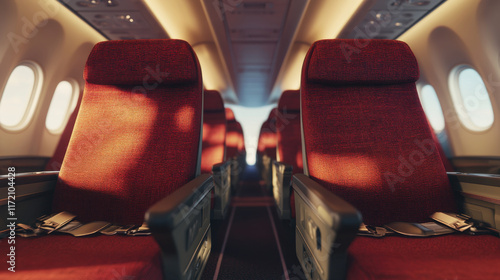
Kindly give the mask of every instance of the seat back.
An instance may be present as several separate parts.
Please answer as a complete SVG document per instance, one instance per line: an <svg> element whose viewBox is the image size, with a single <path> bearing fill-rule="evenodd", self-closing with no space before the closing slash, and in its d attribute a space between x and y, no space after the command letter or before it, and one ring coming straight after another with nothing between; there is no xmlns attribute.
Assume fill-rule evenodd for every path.
<svg viewBox="0 0 500 280"><path fill-rule="evenodd" d="M275 161L276 157L276 146L277 142L276 133L276 122L277 108L274 108L270 113L268 119L262 124L259 136L258 145L257 151L262 155L266 155Z"/></svg>
<svg viewBox="0 0 500 280"><path fill-rule="evenodd" d="M212 90L205 90L204 96L203 129L203 135L201 167L201 173L211 173L214 164L221 163L226 160L226 137L227 125L223 100L219 92Z"/></svg>
<svg viewBox="0 0 500 280"><path fill-rule="evenodd" d="M277 142L277 161L286 163L287 164L293 166L293 173L303 173L302 147L301 143L300 122L300 90L289 90L282 93L278 105L278 110L276 120Z"/></svg>
<svg viewBox="0 0 500 280"><path fill-rule="evenodd" d="M456 211L453 195L443 165L436 148L416 91L415 82L419 76L417 61L409 47L403 42L388 40L355 41L351 40L322 40L312 45L304 61L301 84L301 108L304 167L304 173L359 209L366 224L379 225L394 221L418 222L428 220L429 215L436 211ZM359 50L359 45L365 46Z"/></svg>
<svg viewBox="0 0 500 280"><path fill-rule="evenodd" d="M80 107L81 100L79 100L74 110L69 119L56 147L54 154L47 163L45 167L45 171L60 171L65 154L75 125L75 123Z"/></svg>
<svg viewBox="0 0 500 280"><path fill-rule="evenodd" d="M199 173L202 118L202 80L199 63L194 52L187 42L179 40L128 40L124 41L108 41L97 44L90 54L85 67L84 76L86 83L80 109L62 166L55 192L53 206L55 211L68 211L76 214L81 221L103 220L121 224L142 224L146 211L152 204L176 190L191 180Z"/></svg>
<svg viewBox="0 0 500 280"><path fill-rule="evenodd" d="M241 125L237 122L235 118L234 113L230 108L225 108L226 118L227 123L226 144L226 158L229 159L237 157L242 151L242 147L243 137Z"/></svg>

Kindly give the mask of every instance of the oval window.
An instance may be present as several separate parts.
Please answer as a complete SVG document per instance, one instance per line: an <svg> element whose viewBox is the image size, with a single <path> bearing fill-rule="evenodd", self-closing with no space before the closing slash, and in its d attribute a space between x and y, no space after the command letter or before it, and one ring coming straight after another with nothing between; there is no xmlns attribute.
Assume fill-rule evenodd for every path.
<svg viewBox="0 0 500 280"><path fill-rule="evenodd" d="M438 98L435 90L432 86L427 84L422 87L420 91L420 97L423 109L432 127L436 133L441 132L445 126L445 122L443 112Z"/></svg>
<svg viewBox="0 0 500 280"><path fill-rule="evenodd" d="M0 122L1 126L9 130L19 130L23 128L28 124L32 117L40 94L42 80L43 78L41 68L36 64L32 62L24 62L16 67L11 73L4 89L0 103Z"/></svg>
<svg viewBox="0 0 500 280"><path fill-rule="evenodd" d="M467 128L474 131L483 131L491 127L494 121L493 110L489 95L483 80L478 72L469 66L463 65L459 65L450 73L450 88L451 94L457 114L462 124Z"/></svg>
<svg viewBox="0 0 500 280"><path fill-rule="evenodd" d="M56 134L62 132L68 120L70 114L71 114L75 107L78 95L78 87L76 82L62 81L57 86L51 101L48 111L46 121L46 128L52 133Z"/></svg>

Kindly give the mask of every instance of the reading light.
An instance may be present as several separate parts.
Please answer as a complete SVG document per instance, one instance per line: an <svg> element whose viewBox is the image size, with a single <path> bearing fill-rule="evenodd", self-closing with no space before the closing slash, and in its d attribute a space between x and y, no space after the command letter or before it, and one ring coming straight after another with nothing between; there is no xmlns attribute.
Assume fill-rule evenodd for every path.
<svg viewBox="0 0 500 280"><path fill-rule="evenodd" d="M388 23L391 21L391 14L387 11L380 11L376 13L375 16L376 19L381 22Z"/></svg>
<svg viewBox="0 0 500 280"><path fill-rule="evenodd" d="M119 5L117 1L115 0L107 0L106 3L107 6L110 7L114 7Z"/></svg>
<svg viewBox="0 0 500 280"><path fill-rule="evenodd" d="M402 28L404 25L404 24L400 22L396 22L395 21L394 26L398 28Z"/></svg>

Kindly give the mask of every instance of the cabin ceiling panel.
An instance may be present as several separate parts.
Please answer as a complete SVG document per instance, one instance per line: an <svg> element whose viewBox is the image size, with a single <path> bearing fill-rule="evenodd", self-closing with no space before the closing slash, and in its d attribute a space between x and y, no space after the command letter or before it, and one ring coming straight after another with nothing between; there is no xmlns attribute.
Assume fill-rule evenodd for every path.
<svg viewBox="0 0 500 280"><path fill-rule="evenodd" d="M126 39L145 39L168 38L162 27L158 23L143 1L139 0L127 0L129 1L115 0L58 0L74 13L85 21L106 37L113 40Z"/></svg>
<svg viewBox="0 0 500 280"><path fill-rule="evenodd" d="M345 37L350 38L396 39L398 37L446 0L378 0L360 23L354 27L352 31Z"/></svg>

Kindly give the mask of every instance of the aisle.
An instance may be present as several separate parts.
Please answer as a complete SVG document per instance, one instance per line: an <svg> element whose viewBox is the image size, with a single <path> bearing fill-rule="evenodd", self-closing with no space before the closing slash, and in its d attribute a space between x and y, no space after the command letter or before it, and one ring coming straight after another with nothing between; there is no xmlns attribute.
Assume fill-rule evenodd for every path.
<svg viewBox="0 0 500 280"><path fill-rule="evenodd" d="M263 184L259 180L258 174L255 167L248 167L232 200L231 207L228 217L223 221L214 223L212 227L212 252L202 278L207 280L246 279L290 279L288 273L298 266L291 243L293 230L287 223L277 220L276 211L272 197L266 194ZM282 244L286 244L284 249Z"/></svg>

